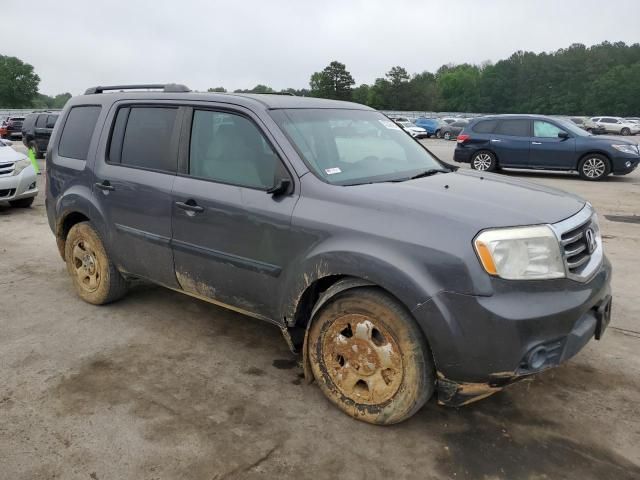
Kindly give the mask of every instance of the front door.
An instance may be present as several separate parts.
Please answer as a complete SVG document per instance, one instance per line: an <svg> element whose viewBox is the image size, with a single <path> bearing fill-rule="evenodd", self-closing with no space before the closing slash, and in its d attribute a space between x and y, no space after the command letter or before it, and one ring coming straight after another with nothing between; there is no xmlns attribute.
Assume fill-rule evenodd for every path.
<svg viewBox="0 0 640 480"><path fill-rule="evenodd" d="M278 283L282 272L291 259L287 246L289 241L292 212L298 197L291 192L275 196L266 192L281 178L292 179L273 146L250 112L230 109L222 110L194 109L190 114L193 120L187 122L191 127L188 132L183 131L184 144L181 148L181 171L173 186L173 245L176 276L183 290L267 319L276 319L278 300Z"/></svg>
<svg viewBox="0 0 640 480"><path fill-rule="evenodd" d="M177 152L180 127L178 107L159 104L123 104L112 115L113 127L108 126L105 133L112 132L105 151L96 160L94 194L106 218L109 249L117 265L126 272L174 288L179 288L174 275L172 252L170 247L172 203L171 192L177 169Z"/></svg>
<svg viewBox="0 0 640 480"><path fill-rule="evenodd" d="M575 138L571 137L561 137L558 135L569 135L567 131L550 122L539 120L533 120L534 132L531 142L530 157L530 164L536 168L568 170L576 167L575 150Z"/></svg>
<svg viewBox="0 0 640 480"><path fill-rule="evenodd" d="M502 119L498 123L490 140L492 148L497 155L500 166L506 167L527 168L529 165L529 156L531 136L531 122L527 119Z"/></svg>

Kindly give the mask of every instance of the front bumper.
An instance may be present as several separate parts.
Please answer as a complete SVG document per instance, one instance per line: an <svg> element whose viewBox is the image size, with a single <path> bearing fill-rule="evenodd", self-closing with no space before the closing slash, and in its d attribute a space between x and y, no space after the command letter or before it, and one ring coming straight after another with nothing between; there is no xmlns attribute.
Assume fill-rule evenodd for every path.
<svg viewBox="0 0 640 480"><path fill-rule="evenodd" d="M30 165L22 170L19 175L4 177L0 177L0 201L11 201L25 198L34 197L39 193L36 184L36 173L33 167Z"/></svg>
<svg viewBox="0 0 640 480"><path fill-rule="evenodd" d="M485 397L520 379L556 366L574 356L594 337L600 337L610 318L611 306L611 265L605 257L599 270L589 282L583 283L567 279L525 282L494 280L494 295L487 297L441 292L413 312L428 338L435 360L438 373L437 387L439 402L452 406L459 406Z"/></svg>
<svg viewBox="0 0 640 480"><path fill-rule="evenodd" d="M628 174L632 172L637 168L640 163L640 158L638 155L620 154L612 157L612 173L615 175L624 175Z"/></svg>

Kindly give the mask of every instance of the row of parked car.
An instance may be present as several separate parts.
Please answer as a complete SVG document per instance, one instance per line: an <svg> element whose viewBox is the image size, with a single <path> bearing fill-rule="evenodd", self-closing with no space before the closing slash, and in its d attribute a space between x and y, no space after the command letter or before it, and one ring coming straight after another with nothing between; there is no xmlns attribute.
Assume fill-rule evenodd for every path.
<svg viewBox="0 0 640 480"><path fill-rule="evenodd" d="M57 112L46 112L36 112L23 116L9 116L0 122L0 138L11 140L13 138L21 138L25 147L30 148L35 152L37 158L43 158L45 153L54 127L59 115Z"/></svg>
<svg viewBox="0 0 640 480"><path fill-rule="evenodd" d="M434 137L449 140L455 140L460 133L469 123L474 118L456 117L430 118L420 117L414 120L404 117L393 117L392 119L406 131L416 138L427 138ZM635 135L640 133L640 117L623 118L619 117L555 117L568 120L584 130L594 135L603 134Z"/></svg>

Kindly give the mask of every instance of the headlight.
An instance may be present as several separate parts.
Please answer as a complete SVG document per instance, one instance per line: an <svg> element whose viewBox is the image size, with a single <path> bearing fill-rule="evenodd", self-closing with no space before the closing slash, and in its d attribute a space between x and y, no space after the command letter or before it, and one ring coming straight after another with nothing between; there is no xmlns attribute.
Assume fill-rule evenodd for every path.
<svg viewBox="0 0 640 480"><path fill-rule="evenodd" d="M638 146L634 145L618 144L612 144L611 146L619 151L625 153L638 155L639 153Z"/></svg>
<svg viewBox="0 0 640 480"><path fill-rule="evenodd" d="M31 165L31 161L27 158L24 158L19 160L15 163L13 175L17 175L21 173L25 168Z"/></svg>
<svg viewBox="0 0 640 480"><path fill-rule="evenodd" d="M474 241L474 247L481 262L487 273L506 279L513 280L548 279L565 277L565 268L561 255L559 242L551 228L547 226L533 226L529 227L506 228L487 230L480 233Z"/></svg>

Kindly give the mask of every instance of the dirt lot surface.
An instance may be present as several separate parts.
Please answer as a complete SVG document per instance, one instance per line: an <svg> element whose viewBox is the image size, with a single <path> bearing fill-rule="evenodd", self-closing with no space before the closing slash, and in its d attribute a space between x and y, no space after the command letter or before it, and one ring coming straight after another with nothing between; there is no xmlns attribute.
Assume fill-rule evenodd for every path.
<svg viewBox="0 0 640 480"><path fill-rule="evenodd" d="M488 399L458 410L438 406L433 400L408 422L391 427L376 427L354 421L330 405L316 386L301 383L301 370L275 327L153 285L137 285L124 300L107 307L88 306L75 295L47 224L41 195L32 209L18 210L0 204L0 479L139 479L315 478L528 479L640 479L640 223L623 223L615 216L640 214L640 173L612 178L603 183L583 182L575 176L532 173L508 174L581 194L593 203L600 214L606 251L614 266L614 316L602 342L594 341L566 365L514 386ZM425 140L444 159L451 159L454 142Z"/></svg>

